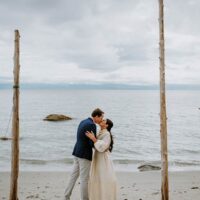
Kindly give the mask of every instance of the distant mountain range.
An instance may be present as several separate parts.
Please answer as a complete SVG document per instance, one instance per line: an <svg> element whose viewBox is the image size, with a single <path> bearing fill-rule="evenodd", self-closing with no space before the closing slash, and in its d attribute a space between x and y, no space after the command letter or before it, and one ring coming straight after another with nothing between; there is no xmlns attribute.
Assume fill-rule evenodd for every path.
<svg viewBox="0 0 200 200"><path fill-rule="evenodd" d="M159 85L139 85L121 84L104 83L100 84L79 84L81 83L75 84L61 84L33 83L23 83L20 85L21 89L101 89L124 90L157 90L159 89ZM167 91L168 90L200 90L200 85L186 85L188 84L183 85L179 84L170 84L166 86ZM12 89L12 84L8 83L5 83L1 84L0 82L0 89Z"/></svg>

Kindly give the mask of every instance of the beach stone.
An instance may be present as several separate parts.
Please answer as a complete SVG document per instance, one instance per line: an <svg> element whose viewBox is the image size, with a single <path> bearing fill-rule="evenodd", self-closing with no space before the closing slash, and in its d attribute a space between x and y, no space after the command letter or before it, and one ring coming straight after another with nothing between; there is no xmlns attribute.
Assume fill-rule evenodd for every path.
<svg viewBox="0 0 200 200"><path fill-rule="evenodd" d="M150 171L157 170L161 170L161 167L149 164L145 164L140 166L137 168L141 171Z"/></svg>
<svg viewBox="0 0 200 200"><path fill-rule="evenodd" d="M199 189L199 187L193 187L190 189Z"/></svg>
<svg viewBox="0 0 200 200"><path fill-rule="evenodd" d="M5 140L3 141L8 140L12 140L12 137L10 137L2 136L4 137L0 137L0 140Z"/></svg>
<svg viewBox="0 0 200 200"><path fill-rule="evenodd" d="M60 114L51 114L47 116L45 116L47 117L42 120L49 121L61 121L68 120L72 120L72 118L68 116Z"/></svg>

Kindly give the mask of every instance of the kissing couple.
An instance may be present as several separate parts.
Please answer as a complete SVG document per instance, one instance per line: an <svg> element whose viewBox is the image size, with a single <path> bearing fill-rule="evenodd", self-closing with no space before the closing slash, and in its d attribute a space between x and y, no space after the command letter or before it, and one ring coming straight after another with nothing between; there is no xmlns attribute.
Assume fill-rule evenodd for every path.
<svg viewBox="0 0 200 200"><path fill-rule="evenodd" d="M74 156L74 160L73 169L71 173L67 187L64 194L64 200L69 200L78 177L80 177L80 192L81 200L117 200L117 182L115 173L113 168L113 164L110 155L112 151L113 145L113 138L111 132L113 126L113 122L109 119L104 119L104 113L101 109L97 108L92 113L90 117L80 122L77 132L77 138L75 146L72 155ZM96 124L100 125L100 130L97 134L97 129Z"/></svg>

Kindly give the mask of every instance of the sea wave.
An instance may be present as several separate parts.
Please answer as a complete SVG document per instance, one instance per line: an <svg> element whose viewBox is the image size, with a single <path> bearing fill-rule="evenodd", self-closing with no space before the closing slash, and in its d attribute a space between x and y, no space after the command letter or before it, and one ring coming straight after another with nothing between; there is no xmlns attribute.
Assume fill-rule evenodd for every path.
<svg viewBox="0 0 200 200"><path fill-rule="evenodd" d="M21 162L26 164L37 165L45 165L51 163L60 163L67 164L71 164L73 163L73 159L71 158L65 158L63 159L48 160L34 159L20 159Z"/></svg>
<svg viewBox="0 0 200 200"><path fill-rule="evenodd" d="M47 160L35 159L20 159L21 163L32 165L45 165L53 163L62 164L66 164L70 165L73 164L73 158L64 158L62 159ZM154 165L161 166L161 161L159 160L150 161L148 160L138 160L120 159L113 159L114 164L119 165L130 165L128 164L137 165L149 164ZM170 161L168 162L169 166L176 166L180 167L193 166L200 166L200 161L193 160L191 161L181 161L178 160L174 161Z"/></svg>
<svg viewBox="0 0 200 200"><path fill-rule="evenodd" d="M176 166L182 167L186 166L184 167L189 166L200 166L200 161L192 160L194 161L176 161L170 162L171 167L172 166L175 165Z"/></svg>

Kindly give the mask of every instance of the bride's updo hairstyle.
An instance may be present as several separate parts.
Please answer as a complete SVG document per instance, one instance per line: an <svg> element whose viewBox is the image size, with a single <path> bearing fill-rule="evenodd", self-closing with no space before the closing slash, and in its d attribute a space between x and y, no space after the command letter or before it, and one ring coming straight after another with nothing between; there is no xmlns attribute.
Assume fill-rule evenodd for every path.
<svg viewBox="0 0 200 200"><path fill-rule="evenodd" d="M110 133L111 139L111 143L109 149L110 152L112 152L114 141L113 140L113 136L111 132L112 126L113 128L113 123L110 119L106 119L106 124L108 125L107 129Z"/></svg>

